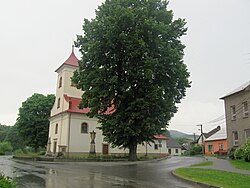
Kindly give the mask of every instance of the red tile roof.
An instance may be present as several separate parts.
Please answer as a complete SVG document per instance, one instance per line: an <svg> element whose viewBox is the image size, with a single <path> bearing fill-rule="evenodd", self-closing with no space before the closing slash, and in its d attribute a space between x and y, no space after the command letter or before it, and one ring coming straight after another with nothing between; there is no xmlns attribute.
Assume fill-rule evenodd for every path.
<svg viewBox="0 0 250 188"><path fill-rule="evenodd" d="M156 139L163 140L167 140L167 137L163 135L154 135L155 140Z"/></svg>
<svg viewBox="0 0 250 188"><path fill-rule="evenodd" d="M69 108L67 111L68 112L78 113L85 114L89 112L90 112L90 108L86 108L80 109L78 107L81 101L81 98L78 98L70 97L66 95L64 95L65 100L70 103Z"/></svg>
<svg viewBox="0 0 250 188"><path fill-rule="evenodd" d="M78 109L80 108L78 107L81 101L81 98L70 97L65 94L64 93L64 97L66 101L70 103L69 108L67 111L67 112L76 113L86 114L90 112L91 109L89 108ZM113 106L109 108L108 109L105 113L106 114L112 114L114 112L114 108Z"/></svg>
<svg viewBox="0 0 250 188"><path fill-rule="evenodd" d="M66 61L57 69L56 69L55 73L56 72L64 65L69 65L75 67L79 67L78 60L74 53L74 46L72 46L72 51L70 55Z"/></svg>

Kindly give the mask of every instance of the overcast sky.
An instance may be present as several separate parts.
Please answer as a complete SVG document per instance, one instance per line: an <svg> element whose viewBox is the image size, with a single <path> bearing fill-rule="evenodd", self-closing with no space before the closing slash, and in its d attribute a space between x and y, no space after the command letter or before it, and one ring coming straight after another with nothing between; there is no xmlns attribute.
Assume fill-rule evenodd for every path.
<svg viewBox="0 0 250 188"><path fill-rule="evenodd" d="M187 91L187 95L179 106L179 110L175 116L171 121L169 129L182 131L188 133L199 133L197 124L203 124L205 132L221 124L224 120L212 123L206 123L217 118L224 114L224 103L219 98L241 85L250 80L249 75L250 71L250 0L171 0L168 8L173 9L175 18L185 18L187 22L188 31L186 36L181 39L186 46L184 59L191 74L192 87ZM71 51L71 45L77 34L82 34L82 26L84 18L90 19L94 17L97 6L101 4L105 0L45 0L41 1L27 0L10 0L1 2L0 11L0 25L1 29L0 34L0 83L1 89L0 106L0 124L13 125L16 120L19 108L24 101L34 93L50 94L55 93L57 76L54 70L60 66L68 57ZM79 58L79 52L75 53Z"/></svg>

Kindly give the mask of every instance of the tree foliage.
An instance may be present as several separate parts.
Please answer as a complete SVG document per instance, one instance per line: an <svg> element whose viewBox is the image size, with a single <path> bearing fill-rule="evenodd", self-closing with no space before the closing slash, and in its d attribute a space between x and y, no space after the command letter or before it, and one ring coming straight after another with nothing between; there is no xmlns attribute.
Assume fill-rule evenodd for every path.
<svg viewBox="0 0 250 188"><path fill-rule="evenodd" d="M54 95L50 95L44 96L45 95L35 93L24 102L23 101L22 106L23 107L19 108L19 112L16 124L18 132L28 146L32 147L36 150L40 147L45 147L45 146L47 142L49 126L49 121L48 119L50 115L50 112L55 100L55 96Z"/></svg>
<svg viewBox="0 0 250 188"><path fill-rule="evenodd" d="M107 0L96 10L96 17L90 21L85 19L83 26L84 35L77 37L76 46L80 48L82 56L79 62L80 68L74 74L73 80L77 85L77 87L85 91L82 97L81 107L90 107L91 111L89 115L98 117L101 124L101 129L107 141L114 146L129 148L130 152L129 156L130 160L136 160L136 146L146 141L151 141L154 134L159 134L177 110L176 104L185 96L186 88L190 86L188 79L189 75L186 66L183 62L184 47L179 38L186 33L185 22L183 19L173 20L173 15L172 11L167 10L168 1L156 0ZM111 107L115 109L111 115L105 112Z"/></svg>
<svg viewBox="0 0 250 188"><path fill-rule="evenodd" d="M17 129L17 126L15 125L13 126L11 126L5 138L5 141L9 142L12 146L14 151L18 149L23 149L25 147L25 143L23 138L20 135Z"/></svg>
<svg viewBox="0 0 250 188"><path fill-rule="evenodd" d="M8 133L11 128L12 127L8 126L0 124L0 142L4 141Z"/></svg>
<svg viewBox="0 0 250 188"><path fill-rule="evenodd" d="M12 147L11 143L10 143L6 141L2 141L4 142L0 142L0 151L4 153L5 152L12 152L13 151L13 147Z"/></svg>
<svg viewBox="0 0 250 188"><path fill-rule="evenodd" d="M175 139L180 145L184 145L183 144L192 142L193 141L187 138L182 137L180 138L175 138Z"/></svg>

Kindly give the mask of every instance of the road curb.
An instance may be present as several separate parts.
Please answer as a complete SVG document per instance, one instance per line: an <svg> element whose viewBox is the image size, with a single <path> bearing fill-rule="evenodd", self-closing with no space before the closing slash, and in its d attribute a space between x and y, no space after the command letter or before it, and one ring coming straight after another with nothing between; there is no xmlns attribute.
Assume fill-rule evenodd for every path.
<svg viewBox="0 0 250 188"><path fill-rule="evenodd" d="M208 184L195 181L187 179L176 174L174 169L172 172L171 170L171 174L175 177L181 180L183 180L190 183L191 184L193 184L208 188L223 188L221 187Z"/></svg>
<svg viewBox="0 0 250 188"><path fill-rule="evenodd" d="M117 165L115 164L122 165L129 165L140 164L149 163L160 162L160 161L168 159L170 157L164 157L162 158L154 159L150 160L132 161L103 161L85 160L67 160L63 161L57 160L52 161L44 160L26 160L19 158L13 158L9 159L18 162L29 164L32 163L49 164L61 164L72 163L70 164L76 163L74 164L81 163L87 163L98 164L96 163L103 164L112 164Z"/></svg>

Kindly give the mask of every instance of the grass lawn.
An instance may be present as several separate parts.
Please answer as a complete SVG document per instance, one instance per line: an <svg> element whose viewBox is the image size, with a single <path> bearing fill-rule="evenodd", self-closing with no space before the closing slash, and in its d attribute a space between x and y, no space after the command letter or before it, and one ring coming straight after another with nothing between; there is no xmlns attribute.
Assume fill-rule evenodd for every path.
<svg viewBox="0 0 250 188"><path fill-rule="evenodd" d="M180 169L176 169L175 173L180 176L185 178L191 180L208 184L218 186L225 188L249 188L250 184L250 175L247 175L230 172L215 170L210 169L190 168L178 168Z"/></svg>
<svg viewBox="0 0 250 188"><path fill-rule="evenodd" d="M213 165L213 162L209 161L205 162L204 162L196 164L191 165L191 167L204 166L209 166Z"/></svg>
<svg viewBox="0 0 250 188"><path fill-rule="evenodd" d="M230 160L231 164L236 168L244 170L250 170L250 162L246 162L243 160Z"/></svg>

